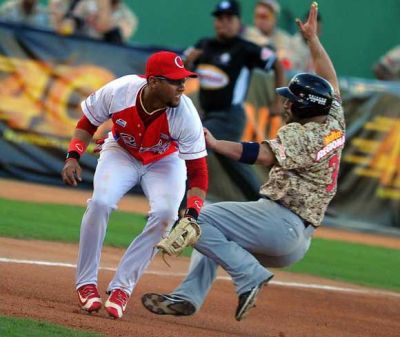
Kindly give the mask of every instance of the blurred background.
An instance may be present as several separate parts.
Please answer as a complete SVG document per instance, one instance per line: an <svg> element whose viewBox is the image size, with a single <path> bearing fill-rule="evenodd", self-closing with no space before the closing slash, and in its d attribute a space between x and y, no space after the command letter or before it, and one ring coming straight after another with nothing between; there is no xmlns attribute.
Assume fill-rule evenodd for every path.
<svg viewBox="0 0 400 337"><path fill-rule="evenodd" d="M145 61L150 53L162 49L172 50L181 53L201 38L214 35L212 12L218 0L193 1L175 0L168 1L62 0L39 1L29 0L0 0L0 176L7 179L16 179L52 185L62 185L60 175L69 141L77 121L81 117L80 102L92 92L116 77L134 73L143 73ZM348 128L346 145L342 160L337 194L330 206L324 224L332 226L400 235L400 48L400 0L343 1L320 0L321 28L320 37L335 65L339 77ZM290 0L271 1L271 9L262 19L276 19L275 34L279 29L286 42L281 45L273 37L265 36L265 44L276 50L285 68L286 80L299 71L312 71L312 66L298 60L302 42L296 34L295 17L305 18L310 1ZM274 96L273 76L254 71L245 102L247 121L242 140L260 140L274 137L282 122L279 114L274 114L271 108ZM210 168L218 178L211 181L209 200L247 200L246 195L240 188L240 181L233 181L212 159ZM82 160L85 182L80 188L91 188L97 158L91 145ZM242 0L242 33L255 25L257 0ZM187 84L187 93L197 105L198 82L194 80ZM110 125L102 125L95 138L106 135ZM254 174L263 179L268 172L257 167ZM141 193L140 189L134 189L132 193Z"/></svg>
<svg viewBox="0 0 400 337"><path fill-rule="evenodd" d="M400 31L400 0L372 0L367 2L360 0L349 1L341 0L319 0L320 12L323 18L323 32L321 39L332 59L339 75L354 76L373 78L371 66L386 51L399 43ZM213 34L211 11L217 2L212 0L195 1L175 0L170 1L157 0L153 1L126 1L135 11L141 20L136 33L130 41L147 44L160 44L178 48L185 48L195 42L199 37ZM293 20L297 17L303 18L309 7L309 1L289 0L280 0L281 10L278 25L292 34L297 31ZM253 9L258 0L241 0L243 23L252 25L253 17Z"/></svg>

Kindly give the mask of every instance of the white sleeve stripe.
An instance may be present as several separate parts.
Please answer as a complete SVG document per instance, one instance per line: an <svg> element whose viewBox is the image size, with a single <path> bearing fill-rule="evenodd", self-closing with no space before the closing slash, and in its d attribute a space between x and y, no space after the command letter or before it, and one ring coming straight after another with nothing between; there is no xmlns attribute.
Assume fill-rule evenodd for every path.
<svg viewBox="0 0 400 337"><path fill-rule="evenodd" d="M86 110L90 115L97 123L102 124L102 122L97 119L90 110L87 104L86 100L84 101Z"/></svg>
<svg viewBox="0 0 400 337"><path fill-rule="evenodd" d="M181 151L178 153L182 154L186 154L188 155L201 153L205 151L206 151L205 147L204 149L194 152L181 152Z"/></svg>
<svg viewBox="0 0 400 337"><path fill-rule="evenodd" d="M178 157L184 160L192 160L202 158L207 156L207 152L205 151L202 152L197 154L193 154L189 155L190 154L183 154L179 153Z"/></svg>

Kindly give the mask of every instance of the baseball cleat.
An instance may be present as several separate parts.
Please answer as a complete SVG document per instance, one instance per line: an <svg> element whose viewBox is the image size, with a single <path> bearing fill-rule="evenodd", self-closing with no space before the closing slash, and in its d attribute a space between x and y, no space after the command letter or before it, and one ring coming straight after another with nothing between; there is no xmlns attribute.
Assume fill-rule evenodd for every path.
<svg viewBox="0 0 400 337"><path fill-rule="evenodd" d="M251 308L255 307L255 303L258 295L262 288L272 277L271 275L271 277L263 281L257 286L253 287L251 290L239 295L239 301L237 309L235 315L235 320L240 321L246 317L248 313Z"/></svg>
<svg viewBox="0 0 400 337"><path fill-rule="evenodd" d="M89 285L84 285L77 289L77 292L79 304L81 309L89 313L94 312L98 312L102 305L102 302L99 293L95 284L87 284Z"/></svg>
<svg viewBox="0 0 400 337"><path fill-rule="evenodd" d="M147 293L142 296L142 303L145 308L154 314L163 315L188 316L194 314L196 310L195 306L193 304L186 300L174 295L167 295L163 294Z"/></svg>
<svg viewBox="0 0 400 337"><path fill-rule="evenodd" d="M105 308L107 312L112 318L117 319L121 318L125 312L128 300L129 300L129 294L128 294L124 291L120 289L113 289L105 304Z"/></svg>

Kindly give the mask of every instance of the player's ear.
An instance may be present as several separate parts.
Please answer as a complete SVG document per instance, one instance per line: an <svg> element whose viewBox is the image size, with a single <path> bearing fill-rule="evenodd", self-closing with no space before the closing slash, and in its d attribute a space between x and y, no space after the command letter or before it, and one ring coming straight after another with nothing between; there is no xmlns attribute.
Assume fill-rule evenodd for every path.
<svg viewBox="0 0 400 337"><path fill-rule="evenodd" d="M157 85L160 81L157 77L153 76L149 76L147 79L147 82L149 87L153 87Z"/></svg>

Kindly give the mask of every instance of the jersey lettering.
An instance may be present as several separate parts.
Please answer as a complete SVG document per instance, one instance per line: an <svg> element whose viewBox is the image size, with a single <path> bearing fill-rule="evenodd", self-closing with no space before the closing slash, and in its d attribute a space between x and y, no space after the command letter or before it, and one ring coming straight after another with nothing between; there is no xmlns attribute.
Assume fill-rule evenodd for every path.
<svg viewBox="0 0 400 337"><path fill-rule="evenodd" d="M333 170L331 175L332 181L327 187L326 190L327 192L331 192L335 190L336 188L338 175L339 169L339 158L338 154L335 154L329 161L329 165L330 169L332 166Z"/></svg>
<svg viewBox="0 0 400 337"><path fill-rule="evenodd" d="M119 134L122 139L127 146L132 147L137 147L137 144L135 140L135 137L131 135L125 133L121 133Z"/></svg>

